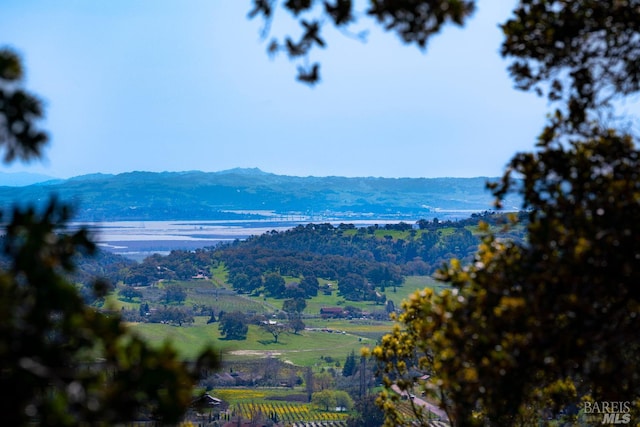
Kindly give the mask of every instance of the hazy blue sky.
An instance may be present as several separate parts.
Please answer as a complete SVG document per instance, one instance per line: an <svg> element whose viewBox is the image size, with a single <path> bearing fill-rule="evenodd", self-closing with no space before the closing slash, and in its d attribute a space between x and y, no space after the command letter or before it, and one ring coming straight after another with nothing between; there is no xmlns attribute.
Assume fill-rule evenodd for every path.
<svg viewBox="0 0 640 427"><path fill-rule="evenodd" d="M9 45L19 51L26 65L28 87L46 102L47 119L45 125L52 138L44 161L27 165L1 166L3 171L27 170L62 177L98 172L220 170L248 166L279 174L306 176L380 176L387 177L498 176L515 151L530 150L544 121L546 103L534 95L515 91L498 52L501 36L497 25L508 17L515 0L480 1L478 11L463 30L452 26L432 40L425 53L401 43L395 35L373 29L366 43L327 32L329 48L313 53L322 64L322 82L314 88L295 82L295 65L282 55L270 60L259 34L261 21L247 19L250 0L55 0L2 0L0 6L0 45ZM272 31L276 36L291 25L281 10ZM369 19L362 17L353 30L373 28Z"/></svg>

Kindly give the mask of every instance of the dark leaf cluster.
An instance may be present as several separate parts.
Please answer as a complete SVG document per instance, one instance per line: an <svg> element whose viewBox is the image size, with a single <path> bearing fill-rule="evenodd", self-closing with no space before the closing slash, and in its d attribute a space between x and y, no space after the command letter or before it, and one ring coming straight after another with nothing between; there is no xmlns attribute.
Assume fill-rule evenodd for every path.
<svg viewBox="0 0 640 427"><path fill-rule="evenodd" d="M47 134L38 128L36 123L44 117L42 102L35 96L29 93L20 87L23 77L23 70L18 55L10 49L2 48L0 52L0 145L5 151L4 162L9 163L16 159L28 161L40 157L42 149L48 140Z"/></svg>
<svg viewBox="0 0 640 427"><path fill-rule="evenodd" d="M579 130L585 122L594 119L589 114L606 105L614 98L635 93L640 89L640 2L636 0L578 0L574 1L528 0L519 2L511 18L502 27L505 37L501 50L503 56L515 59L509 68L518 88L525 90L535 89L539 94L545 93L551 101L563 101L565 117L572 129Z"/></svg>
<svg viewBox="0 0 640 427"><path fill-rule="evenodd" d="M286 35L281 42L274 37L268 45L267 50L271 55L284 50L290 59L303 58L304 62L298 66L297 80L307 84L314 85L320 81L320 63L309 64L308 57L313 47L325 47L327 43L320 33L324 25L329 22L338 29L346 33L348 27L355 22L358 15L371 17L386 30L394 32L407 44L416 44L421 50L425 48L429 39L435 34L439 33L443 25L450 23L462 26L465 19L472 14L475 8L475 1L453 0L373 0L366 9L359 12L355 10L355 3L351 0L320 1L316 0L286 0L281 7L292 14L302 28L302 35L296 40ZM250 19L260 15L265 21L263 37L269 32L274 14L278 7L275 0L254 0L253 8L248 15ZM361 32L356 38L364 39L366 32Z"/></svg>

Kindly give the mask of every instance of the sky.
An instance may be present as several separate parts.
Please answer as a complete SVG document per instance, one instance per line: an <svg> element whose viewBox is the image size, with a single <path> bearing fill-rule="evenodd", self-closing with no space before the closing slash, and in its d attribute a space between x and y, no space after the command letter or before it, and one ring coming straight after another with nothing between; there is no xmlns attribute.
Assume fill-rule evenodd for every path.
<svg viewBox="0 0 640 427"><path fill-rule="evenodd" d="M26 171L64 178L93 173L120 173L134 171L220 171L238 167L254 168L277 174L297 176L456 177L499 177L515 152L532 150L548 109L547 102L533 94L516 91L507 71L508 62L498 55L502 35L498 25L509 17L515 0L480 1L476 12L463 29L451 25L430 41L425 51L403 44L395 34L383 32L367 16L360 16L352 31L369 30L366 43L329 29L325 33L328 46L313 53L311 59L321 63L322 81L313 87L295 81L296 65L284 56L269 57L266 52L267 40L261 38L262 21L248 19L250 0L55 0L2 0L0 7L0 44L18 51L26 67L25 87L45 101L46 118L41 125L51 137L41 161L0 166L2 172ZM278 12L269 36L298 32L283 10Z"/></svg>

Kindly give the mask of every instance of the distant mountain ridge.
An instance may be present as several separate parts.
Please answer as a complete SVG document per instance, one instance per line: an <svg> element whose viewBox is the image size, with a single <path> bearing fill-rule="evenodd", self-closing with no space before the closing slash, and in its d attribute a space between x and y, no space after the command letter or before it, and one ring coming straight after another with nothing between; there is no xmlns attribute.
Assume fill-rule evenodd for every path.
<svg viewBox="0 0 640 427"><path fill-rule="evenodd" d="M57 180L58 178L42 174L31 173L27 172L0 172L0 186L11 186L13 187L30 185L48 181Z"/></svg>
<svg viewBox="0 0 640 427"><path fill-rule="evenodd" d="M371 217L408 218L431 216L442 211L482 211L492 209L493 198L484 185L497 178L382 178L370 177L352 178L335 176L325 177L301 177L271 174L257 169L237 168L218 172L187 171L183 172L148 172L140 171L117 174L92 174L20 187L0 187L0 202L5 208L15 203L45 203L51 194L76 207L76 219L83 221L256 219L264 218L263 211L271 211L281 215L293 213L320 219L339 216L354 219ZM511 204L520 204L514 199Z"/></svg>

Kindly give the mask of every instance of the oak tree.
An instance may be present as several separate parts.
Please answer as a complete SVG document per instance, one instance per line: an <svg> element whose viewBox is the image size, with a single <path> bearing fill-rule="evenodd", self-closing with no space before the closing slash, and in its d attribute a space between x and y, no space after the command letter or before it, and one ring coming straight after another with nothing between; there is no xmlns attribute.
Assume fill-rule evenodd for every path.
<svg viewBox="0 0 640 427"><path fill-rule="evenodd" d="M439 295L428 289L418 292L405 302L397 326L374 351L387 387L378 400L386 413L386 425L414 423L397 410L398 395L391 392L392 385L410 392L419 386L440 402L454 425L506 425L542 421L542 410L552 412L585 399L636 401L640 400L638 321L639 300L637 287L640 244L637 220L640 202L640 188L637 138L624 120L631 121L635 118L617 117L616 102L640 91L640 0L520 0L509 19L500 26L505 37L499 52L510 61L509 70L518 88L546 96L553 108L532 152L515 154L500 182L491 184L498 204L509 192L518 192L523 196L527 236L522 243L497 238L488 230L474 259L467 265L453 259L441 269L438 277L452 288ZM268 43L270 52L285 51L291 58L306 58L314 48L327 46L320 33L325 24L347 29L357 15L371 18L409 43L424 49L430 37L448 23L462 24L472 13L477 2L454 0L370 1L358 15L355 1L321 1L285 2L282 7L292 13L303 29L300 39L288 37ZM297 78L306 83L319 82L319 64L303 63ZM276 9L276 2L255 0L252 15L262 15L268 24ZM428 412L416 407L418 421L428 424Z"/></svg>
<svg viewBox="0 0 640 427"><path fill-rule="evenodd" d="M222 336L223 336L227 339L234 340L245 340L248 332L248 321L247 316L243 313L235 311L236 312L220 313L218 321L218 327Z"/></svg>
<svg viewBox="0 0 640 427"><path fill-rule="evenodd" d="M512 425L523 421L531 408L545 409L555 413L582 399L631 401L640 397L640 341L638 337L640 298L638 260L640 256L640 230L637 219L640 214L640 155L629 136L619 136L612 132L592 140L516 156L511 163L512 170L523 175L520 188L528 214L526 243L501 240L489 233L483 240L472 264L466 265L454 260L440 271L439 279L453 286L439 295L428 289L418 292L403 304L398 326L373 352L385 375L386 384L410 391L417 387L438 398L456 425L472 425L489 422L496 425ZM389 411L387 420L396 426L405 422L400 412ZM382 401L396 402L396 395L385 391Z"/></svg>

